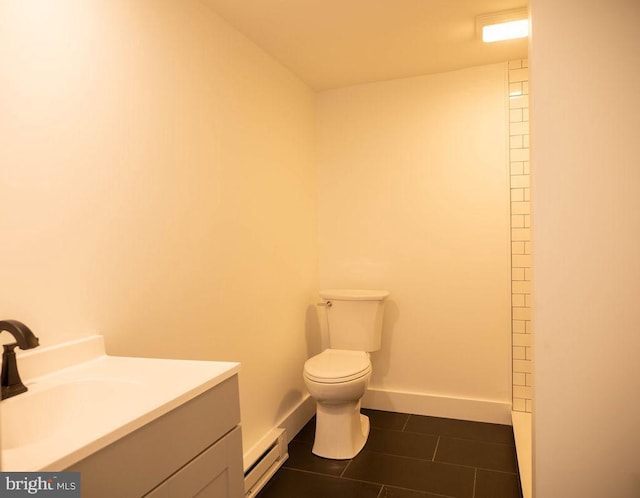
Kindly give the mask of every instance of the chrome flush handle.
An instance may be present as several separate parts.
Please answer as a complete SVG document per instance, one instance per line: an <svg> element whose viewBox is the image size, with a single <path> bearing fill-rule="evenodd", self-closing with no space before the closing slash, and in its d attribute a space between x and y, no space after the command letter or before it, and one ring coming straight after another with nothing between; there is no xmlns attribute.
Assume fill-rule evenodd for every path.
<svg viewBox="0 0 640 498"><path fill-rule="evenodd" d="M332 302L330 301L325 301L317 303L317 306L323 306L328 308L332 307Z"/></svg>

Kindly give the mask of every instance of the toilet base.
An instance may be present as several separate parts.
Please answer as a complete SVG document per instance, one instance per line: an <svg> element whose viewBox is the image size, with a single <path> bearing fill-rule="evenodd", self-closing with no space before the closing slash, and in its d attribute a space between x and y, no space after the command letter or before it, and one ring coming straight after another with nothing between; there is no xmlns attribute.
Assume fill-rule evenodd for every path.
<svg viewBox="0 0 640 498"><path fill-rule="evenodd" d="M312 452L318 456L330 459L350 459L356 456L363 448L369 435L370 425L368 417L360 413L361 403L358 401L353 403L331 404L318 403L316 414L316 432Z"/></svg>

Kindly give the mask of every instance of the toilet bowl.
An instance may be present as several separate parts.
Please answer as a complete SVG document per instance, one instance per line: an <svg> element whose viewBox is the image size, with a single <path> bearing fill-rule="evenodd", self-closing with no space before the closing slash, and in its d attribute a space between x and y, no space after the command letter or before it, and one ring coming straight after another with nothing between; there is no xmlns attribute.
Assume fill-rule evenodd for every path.
<svg viewBox="0 0 640 498"><path fill-rule="evenodd" d="M329 289L319 292L322 302L318 303L321 318L326 319L326 329L328 333L328 349L306 361L304 366L303 375L306 386L312 398L316 399L316 432L312 452L318 456L331 459L351 459L364 447L369 434L369 419L360 413L361 400L367 389L372 370L369 353L377 351L381 348L382 327L384 303L389 294L387 290Z"/></svg>
<svg viewBox="0 0 640 498"><path fill-rule="evenodd" d="M316 418L316 432L312 452L321 457L333 459L350 459L360 452L366 442L369 432L369 418L360 413L360 400L366 391L371 374L371 366L369 354L361 351L328 349L306 361L303 375L306 386L311 396L317 401Z"/></svg>

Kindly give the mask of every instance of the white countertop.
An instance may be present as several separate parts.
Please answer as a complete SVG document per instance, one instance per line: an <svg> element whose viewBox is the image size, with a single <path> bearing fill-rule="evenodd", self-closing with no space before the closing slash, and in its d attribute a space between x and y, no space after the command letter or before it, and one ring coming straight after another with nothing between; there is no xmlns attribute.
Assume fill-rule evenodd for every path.
<svg viewBox="0 0 640 498"><path fill-rule="evenodd" d="M20 374L29 391L0 402L0 426L2 430L0 464L1 471L60 471L81 460L221 383L239 372L240 363L229 362L135 358L109 356L105 354L102 336L92 336L87 338L48 348L40 348L20 354L18 361Z"/></svg>

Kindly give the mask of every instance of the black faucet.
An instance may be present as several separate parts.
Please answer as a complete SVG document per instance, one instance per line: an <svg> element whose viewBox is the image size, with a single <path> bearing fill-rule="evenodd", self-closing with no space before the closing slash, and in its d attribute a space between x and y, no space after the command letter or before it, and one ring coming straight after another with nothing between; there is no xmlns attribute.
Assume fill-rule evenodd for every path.
<svg viewBox="0 0 640 498"><path fill-rule="evenodd" d="M20 322L15 320L5 320L0 322L0 332L7 331L11 333L17 342L4 345L4 351L2 357L1 386L1 399L5 399L22 393L27 391L27 387L22 382L18 373L16 357L14 350L16 346L23 350L35 348L39 345L39 340L27 326Z"/></svg>

